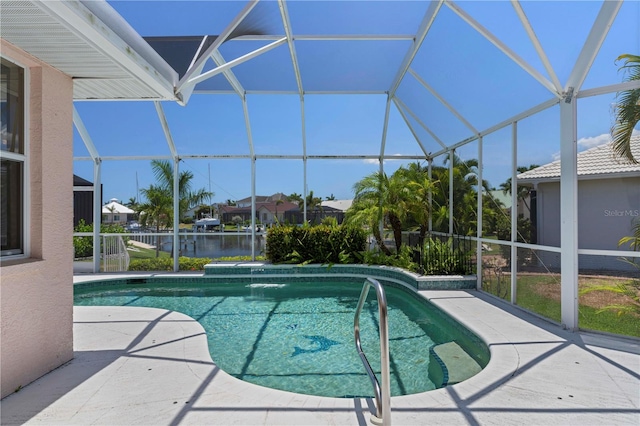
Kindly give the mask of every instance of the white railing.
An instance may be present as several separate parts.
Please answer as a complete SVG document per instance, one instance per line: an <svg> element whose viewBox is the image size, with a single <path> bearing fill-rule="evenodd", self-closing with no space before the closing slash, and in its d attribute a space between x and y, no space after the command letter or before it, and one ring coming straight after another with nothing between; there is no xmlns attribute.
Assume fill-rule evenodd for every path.
<svg viewBox="0 0 640 426"><path fill-rule="evenodd" d="M103 263L103 272L122 272L128 270L130 259L127 248L121 235L102 235L103 243L102 249Z"/></svg>

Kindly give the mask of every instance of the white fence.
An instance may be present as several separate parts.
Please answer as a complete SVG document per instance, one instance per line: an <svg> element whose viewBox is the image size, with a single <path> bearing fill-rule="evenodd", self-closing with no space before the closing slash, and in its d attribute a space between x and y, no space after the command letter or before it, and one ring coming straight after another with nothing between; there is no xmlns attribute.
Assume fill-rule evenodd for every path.
<svg viewBox="0 0 640 426"><path fill-rule="evenodd" d="M122 272L128 270L130 259L126 245L123 240L122 236L103 235L103 272Z"/></svg>

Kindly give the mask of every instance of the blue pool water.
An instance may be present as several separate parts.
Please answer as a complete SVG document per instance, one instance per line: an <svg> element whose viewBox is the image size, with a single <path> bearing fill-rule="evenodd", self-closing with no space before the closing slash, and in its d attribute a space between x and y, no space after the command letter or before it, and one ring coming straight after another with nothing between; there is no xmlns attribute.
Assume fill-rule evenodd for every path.
<svg viewBox="0 0 640 426"><path fill-rule="evenodd" d="M267 284L255 283L233 284L208 284L204 278L201 284L177 284L154 279L147 281L136 279L126 283L121 282L88 287L75 285L75 306L139 306L160 308L181 312L197 320L205 329L212 359L222 370L242 380L268 387L306 394L338 397L373 396L372 387L355 349L353 323L355 310L363 281L339 279L329 282ZM406 395L434 389L442 385L442 377L429 350L442 343L455 342L483 368L490 357L486 346L476 337L430 303L402 287L385 285L389 309L390 366L392 395ZM362 345L374 371L379 373L378 307L375 292L371 291L360 318Z"/></svg>

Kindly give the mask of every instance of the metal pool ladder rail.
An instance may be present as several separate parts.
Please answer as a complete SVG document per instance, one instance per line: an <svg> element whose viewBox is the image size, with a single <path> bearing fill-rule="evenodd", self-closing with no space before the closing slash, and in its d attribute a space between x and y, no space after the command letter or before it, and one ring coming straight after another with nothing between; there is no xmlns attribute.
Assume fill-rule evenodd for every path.
<svg viewBox="0 0 640 426"><path fill-rule="evenodd" d="M381 284L376 280L371 278L367 278L364 283L357 306L354 319L354 332L356 348L374 388L376 404L376 415L371 415L371 423L378 425L391 426L390 407L390 383L389 360L388 326L387 305L385 292ZM381 356L381 386L373 371L369 362L361 347L359 317L369 291L370 287L374 287L377 295L379 315L380 350Z"/></svg>

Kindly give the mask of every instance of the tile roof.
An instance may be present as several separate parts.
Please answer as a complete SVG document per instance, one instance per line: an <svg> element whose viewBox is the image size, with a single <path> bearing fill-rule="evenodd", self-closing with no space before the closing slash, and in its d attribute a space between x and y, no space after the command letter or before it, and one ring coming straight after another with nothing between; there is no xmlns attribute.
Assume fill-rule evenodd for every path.
<svg viewBox="0 0 640 426"><path fill-rule="evenodd" d="M612 143L608 143L587 150L578 154L577 159L578 176L599 176L626 173L637 173L640 177L640 164L634 164L614 153L612 149ZM517 180L553 180L560 177L560 159L553 162L517 175ZM631 140L632 151L636 159L640 159L640 136L633 136Z"/></svg>

